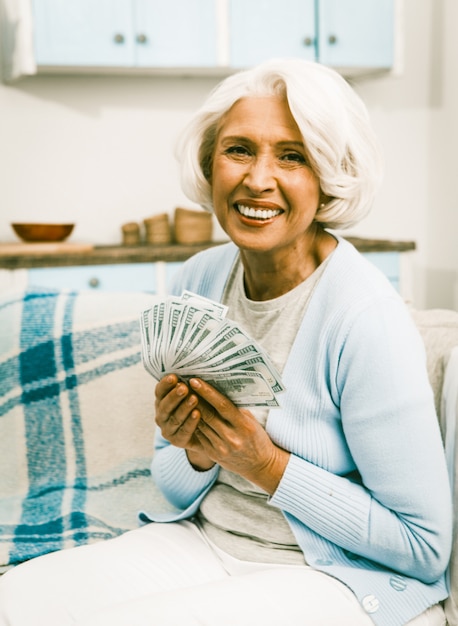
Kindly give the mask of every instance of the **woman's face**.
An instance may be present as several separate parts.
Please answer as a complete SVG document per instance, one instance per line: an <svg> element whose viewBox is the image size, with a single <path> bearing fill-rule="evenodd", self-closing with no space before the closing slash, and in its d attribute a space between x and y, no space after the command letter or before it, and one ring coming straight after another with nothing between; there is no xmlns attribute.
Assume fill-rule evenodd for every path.
<svg viewBox="0 0 458 626"><path fill-rule="evenodd" d="M305 147L298 127L285 100L279 97L248 97L237 101L222 119L217 135L213 159L211 184L214 209L217 219L226 233L241 249L265 252L288 248L296 249L308 240L308 234L314 230L312 224L320 199L319 181L308 164Z"/></svg>

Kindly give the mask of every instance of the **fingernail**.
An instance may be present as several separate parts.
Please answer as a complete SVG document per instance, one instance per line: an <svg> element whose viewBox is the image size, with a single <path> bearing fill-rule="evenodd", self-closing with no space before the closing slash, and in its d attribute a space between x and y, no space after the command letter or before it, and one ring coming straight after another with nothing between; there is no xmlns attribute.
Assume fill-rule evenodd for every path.
<svg viewBox="0 0 458 626"><path fill-rule="evenodd" d="M190 384L193 388L197 389L201 387L201 384L199 380L195 379L190 379Z"/></svg>
<svg viewBox="0 0 458 626"><path fill-rule="evenodd" d="M176 391L177 395L179 396L183 396L185 395L187 391L187 387L185 385L181 385L181 384L177 386Z"/></svg>

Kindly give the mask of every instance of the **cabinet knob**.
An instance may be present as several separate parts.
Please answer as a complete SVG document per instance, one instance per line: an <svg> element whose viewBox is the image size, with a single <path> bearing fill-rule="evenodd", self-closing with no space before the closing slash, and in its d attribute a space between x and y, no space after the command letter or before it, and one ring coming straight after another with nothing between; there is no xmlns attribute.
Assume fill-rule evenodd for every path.
<svg viewBox="0 0 458 626"><path fill-rule="evenodd" d="M97 277L93 277L89 279L88 283L91 288L95 288L99 287L100 283L100 281Z"/></svg>
<svg viewBox="0 0 458 626"><path fill-rule="evenodd" d="M328 43L331 45L333 45L337 43L337 39L336 35L331 34L328 38Z"/></svg>
<svg viewBox="0 0 458 626"><path fill-rule="evenodd" d="M304 38L303 42L304 46L309 47L313 45L314 44L314 40L312 37L308 36Z"/></svg>
<svg viewBox="0 0 458 626"><path fill-rule="evenodd" d="M147 37L145 34L141 33L140 33L136 36L136 40L138 44L146 44L147 42Z"/></svg>
<svg viewBox="0 0 458 626"><path fill-rule="evenodd" d="M120 33L116 33L113 38L115 43L118 44L123 44L125 40L125 39L124 35Z"/></svg>

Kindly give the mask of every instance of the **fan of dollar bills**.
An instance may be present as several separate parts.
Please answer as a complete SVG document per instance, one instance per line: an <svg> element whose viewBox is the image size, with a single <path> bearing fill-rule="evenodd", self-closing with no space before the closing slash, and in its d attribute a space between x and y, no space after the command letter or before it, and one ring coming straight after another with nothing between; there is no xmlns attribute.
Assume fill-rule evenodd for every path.
<svg viewBox="0 0 458 626"><path fill-rule="evenodd" d="M227 396L236 405L242 407L279 407L277 395L284 390L280 377L265 351L245 332L234 322L226 318L226 306L185 290L181 297L167 297L142 312L140 318L143 364L147 371L157 380L169 373L174 373L182 380L186 381L193 377L201 378Z"/></svg>

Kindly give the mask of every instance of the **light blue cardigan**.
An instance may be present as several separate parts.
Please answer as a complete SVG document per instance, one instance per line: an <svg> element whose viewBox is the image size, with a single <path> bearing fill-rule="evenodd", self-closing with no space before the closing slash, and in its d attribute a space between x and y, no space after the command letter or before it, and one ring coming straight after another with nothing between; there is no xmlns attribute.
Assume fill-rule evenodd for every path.
<svg viewBox="0 0 458 626"><path fill-rule="evenodd" d="M400 626L448 595L444 572L450 555L452 518L450 490L432 391L428 382L423 343L400 296L381 273L359 254L351 244L341 238L311 299L282 375L286 390L280 397L281 408L270 411L266 429L274 442L293 453L281 481L268 503L282 510L309 564L341 580L353 590L374 622L380 626ZM143 514L143 520L170 521L191 517L218 476L218 466L204 473L193 470L183 450L173 447L158 432L152 468L153 478L177 511L168 515ZM173 285L173 293L179 295L184 288L219 301L238 251L231 243L195 255L184 266Z"/></svg>

